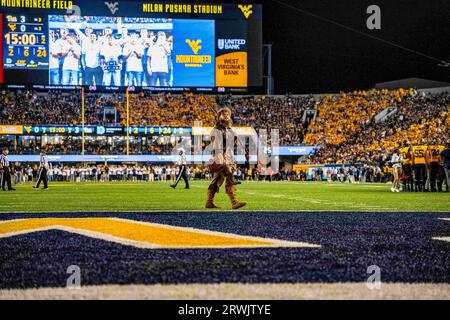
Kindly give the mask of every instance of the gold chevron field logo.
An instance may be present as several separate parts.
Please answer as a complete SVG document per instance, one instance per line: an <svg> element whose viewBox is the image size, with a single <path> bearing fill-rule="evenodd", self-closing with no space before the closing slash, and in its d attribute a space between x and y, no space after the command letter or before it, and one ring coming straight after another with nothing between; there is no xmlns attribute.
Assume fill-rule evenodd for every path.
<svg viewBox="0 0 450 320"><path fill-rule="evenodd" d="M316 248L321 246L307 243L287 241L275 239L240 235L193 228L175 226L110 217L106 218L92 217L94 218L35 218L0 221L0 239L35 232L53 230L60 230L85 236L135 247L149 249L172 248L180 249L187 248L233 248L278 247L301 247Z"/></svg>

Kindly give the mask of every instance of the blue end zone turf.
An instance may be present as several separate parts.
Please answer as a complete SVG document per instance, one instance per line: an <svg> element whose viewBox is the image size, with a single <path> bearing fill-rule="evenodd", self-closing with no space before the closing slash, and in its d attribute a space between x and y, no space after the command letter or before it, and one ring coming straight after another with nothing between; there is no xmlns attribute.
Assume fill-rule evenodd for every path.
<svg viewBox="0 0 450 320"><path fill-rule="evenodd" d="M62 287L66 285L68 265L80 265L83 285L108 284L205 283L234 282L253 283L356 282L367 281L367 266L376 265L381 268L382 280L388 282L431 283L450 283L450 242L432 239L436 237L450 237L450 222L439 218L450 218L450 213L316 212L153 212L149 213L75 213L1 214L0 221L28 218L51 217L113 217L246 235L319 244L322 248L191 249L141 249L57 230L42 231L4 238L0 238L0 288Z"/></svg>

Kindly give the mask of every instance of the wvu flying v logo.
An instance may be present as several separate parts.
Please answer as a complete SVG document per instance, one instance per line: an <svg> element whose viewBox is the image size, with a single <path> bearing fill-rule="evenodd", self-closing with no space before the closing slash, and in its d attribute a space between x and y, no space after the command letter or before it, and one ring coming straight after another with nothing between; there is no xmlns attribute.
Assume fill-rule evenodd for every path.
<svg viewBox="0 0 450 320"><path fill-rule="evenodd" d="M252 5L251 4L247 5L243 5L239 4L238 7L242 12L246 19L248 19L249 16L253 13L252 9Z"/></svg>
<svg viewBox="0 0 450 320"><path fill-rule="evenodd" d="M119 9L119 3L117 2L104 2L105 4L111 12L113 14L115 14Z"/></svg>
<svg viewBox="0 0 450 320"><path fill-rule="evenodd" d="M53 230L59 230L89 237L117 243L124 245L147 249L173 248L177 249L190 248L244 248L289 247L320 248L320 245L298 242L287 241L276 239L247 236L192 228L182 227L110 217L105 218L93 217L86 218L34 218L0 221L0 239L35 232Z"/></svg>
<svg viewBox="0 0 450 320"><path fill-rule="evenodd" d="M202 47L200 45L202 41L201 39L194 40L186 39L186 43L188 43L188 44L194 53L195 54L199 53L198 52Z"/></svg>

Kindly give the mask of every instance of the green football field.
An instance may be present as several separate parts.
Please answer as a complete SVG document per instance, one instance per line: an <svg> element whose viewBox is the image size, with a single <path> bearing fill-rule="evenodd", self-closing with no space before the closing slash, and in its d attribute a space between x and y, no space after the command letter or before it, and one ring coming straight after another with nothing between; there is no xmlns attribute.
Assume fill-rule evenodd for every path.
<svg viewBox="0 0 450 320"><path fill-rule="evenodd" d="M170 182L139 182L81 183L50 183L50 190L33 190L31 184L16 185L17 192L0 192L0 212L52 212L83 211L105 211L109 212L126 211L177 211L188 210L193 211L206 210L204 206L208 182L202 181L191 181L191 189L186 191L181 183L175 191L169 187ZM252 182L248 181L237 186L239 199L248 203L242 210L291 211L375 211L386 212L409 211L437 211L446 212L450 211L450 193L390 193L390 185L384 184L350 184L319 182ZM230 210L231 206L222 186L220 193L216 197L216 204L223 210Z"/></svg>

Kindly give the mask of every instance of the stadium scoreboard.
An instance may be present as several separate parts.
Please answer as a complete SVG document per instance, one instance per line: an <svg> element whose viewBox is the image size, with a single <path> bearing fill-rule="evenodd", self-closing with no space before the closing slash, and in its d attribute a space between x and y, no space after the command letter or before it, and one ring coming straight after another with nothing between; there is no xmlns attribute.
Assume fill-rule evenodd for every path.
<svg viewBox="0 0 450 320"><path fill-rule="evenodd" d="M228 92L244 92L250 87L260 87L262 83L262 6L257 4L231 4L130 1L99 1L81 0L75 1L53 0L0 0L0 33L2 37L0 44L0 84L7 88L70 89L84 86L92 90L114 91L132 87L136 90L169 91Z"/></svg>
<svg viewBox="0 0 450 320"><path fill-rule="evenodd" d="M3 30L5 30L4 35L5 54L4 67L11 69L48 69L46 23L45 25L43 16L9 15L5 16Z"/></svg>

